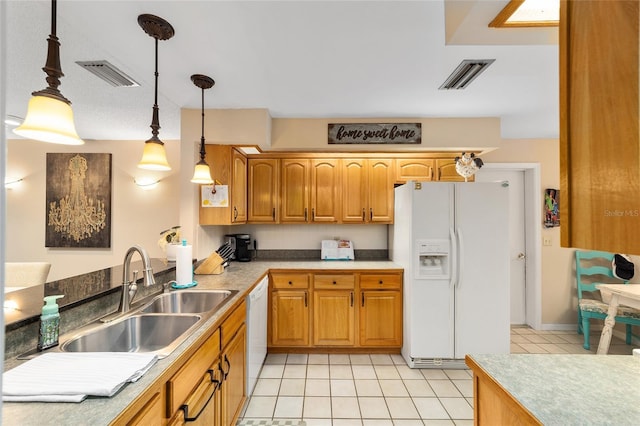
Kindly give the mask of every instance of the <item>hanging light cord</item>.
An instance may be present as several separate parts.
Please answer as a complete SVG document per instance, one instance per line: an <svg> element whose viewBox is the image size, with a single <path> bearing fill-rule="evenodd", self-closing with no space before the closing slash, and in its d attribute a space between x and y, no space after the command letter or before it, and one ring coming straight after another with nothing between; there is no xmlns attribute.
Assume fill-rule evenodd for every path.
<svg viewBox="0 0 640 426"><path fill-rule="evenodd" d="M150 126L152 130L152 138L146 142L151 142L162 143L158 137L160 127L159 120L158 93L158 75L159 77L158 68L158 38L154 36L155 44L155 74L154 72L155 80L155 93L153 109L152 122Z"/></svg>
<svg viewBox="0 0 640 426"><path fill-rule="evenodd" d="M45 65L42 69L47 75L46 80L49 86L41 91L33 92L32 95L37 96L45 96L62 101L70 105L70 101L62 95L58 88L60 84L60 79L64 74L61 69L59 52L60 44L56 34L57 24L56 15L57 17L57 0L52 0L51 29L51 33L47 39L48 43L47 57Z"/></svg>
<svg viewBox="0 0 640 426"><path fill-rule="evenodd" d="M201 93L201 106L202 104L201 113L202 118L201 123L201 138L200 153L200 157L201 161L204 161L206 153L205 148L204 126L204 121L205 117L204 110L204 88L202 88Z"/></svg>

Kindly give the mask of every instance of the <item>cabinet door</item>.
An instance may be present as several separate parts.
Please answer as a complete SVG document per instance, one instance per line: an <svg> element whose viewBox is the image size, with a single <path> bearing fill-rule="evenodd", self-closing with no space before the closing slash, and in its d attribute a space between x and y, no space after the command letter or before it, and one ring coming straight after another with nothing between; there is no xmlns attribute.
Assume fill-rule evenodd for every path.
<svg viewBox="0 0 640 426"><path fill-rule="evenodd" d="M410 180L419 181L430 181L434 179L434 159L396 159L396 182L406 182Z"/></svg>
<svg viewBox="0 0 640 426"><path fill-rule="evenodd" d="M339 173L339 159L315 159L311 161L310 169L311 177L310 195L311 217L311 221L316 222L337 222L340 210L341 192Z"/></svg>
<svg viewBox="0 0 640 426"><path fill-rule="evenodd" d="M314 315L313 328L313 343L317 346L353 346L355 343L355 323L354 290L315 290L313 294L314 295L313 308Z"/></svg>
<svg viewBox="0 0 640 426"><path fill-rule="evenodd" d="M302 159L281 159L281 177L282 181L281 196L281 212L280 219L282 223L303 223L307 222L310 214L308 207L309 203L309 161Z"/></svg>
<svg viewBox="0 0 640 426"><path fill-rule="evenodd" d="M277 214L279 186L279 161L276 159L256 159L250 158L248 162L248 222L255 223L277 223L278 219Z"/></svg>
<svg viewBox="0 0 640 426"><path fill-rule="evenodd" d="M369 161L368 209L368 221L374 223L393 223L394 197L394 175L393 160L387 159L370 159Z"/></svg>
<svg viewBox="0 0 640 426"><path fill-rule="evenodd" d="M465 182L464 177L460 176L457 172L455 168L455 159L436 159L436 175L438 181L457 182ZM468 178L468 181L473 181L474 177L472 176Z"/></svg>
<svg viewBox="0 0 640 426"><path fill-rule="evenodd" d="M397 347L402 345L402 300L400 291L361 291L361 302L359 314L360 321L360 331L359 342L360 346L393 347Z"/></svg>
<svg viewBox="0 0 640 426"><path fill-rule="evenodd" d="M366 160L358 159L343 159L342 162L342 213L341 218L343 223L363 223L367 220L366 211L368 203L367 198L367 193L368 177L366 165Z"/></svg>
<svg viewBox="0 0 640 426"><path fill-rule="evenodd" d="M234 337L223 351L221 358L221 368L224 375L221 390L222 412L222 426L234 426L244 403L246 395L245 390L246 344L246 326L243 324Z"/></svg>
<svg viewBox="0 0 640 426"><path fill-rule="evenodd" d="M230 201L232 208L232 212L231 223L246 223L247 219L247 160L245 156L236 150L234 148L231 153L231 162L232 166L230 195Z"/></svg>
<svg viewBox="0 0 640 426"><path fill-rule="evenodd" d="M308 292L305 290L294 290L290 291L281 290L277 291L273 291L271 297L271 342L272 346L309 346L309 319Z"/></svg>
<svg viewBox="0 0 640 426"><path fill-rule="evenodd" d="M139 426L161 424L164 414L164 406L160 391L159 390L151 396L140 410L127 422L127 426Z"/></svg>
<svg viewBox="0 0 640 426"><path fill-rule="evenodd" d="M637 230L640 213L640 186L638 182L640 166L640 108L639 75L640 55L639 32L639 1L562 1L560 12L560 194L561 246L621 253L640 254L640 240Z"/></svg>

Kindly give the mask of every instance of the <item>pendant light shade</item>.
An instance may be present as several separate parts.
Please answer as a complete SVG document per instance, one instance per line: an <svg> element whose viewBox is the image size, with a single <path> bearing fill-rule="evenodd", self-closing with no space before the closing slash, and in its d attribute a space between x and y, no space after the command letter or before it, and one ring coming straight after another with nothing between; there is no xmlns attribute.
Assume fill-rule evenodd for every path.
<svg viewBox="0 0 640 426"><path fill-rule="evenodd" d="M33 92L24 122L18 127L13 130L15 134L27 138L55 144L76 145L84 144L83 140L79 138L75 128L73 113L70 101L64 97L58 89L60 82L60 77L64 76L60 64L60 44L56 34L57 0L52 0L51 33L48 39L48 47L46 63L43 69L47 75L48 87L40 91Z"/></svg>
<svg viewBox="0 0 640 426"><path fill-rule="evenodd" d="M173 28L168 22L161 18L150 14L143 14L138 16L138 23L145 32L147 34L155 39L155 93L151 126L152 132L152 137L145 142L142 159L138 164L139 168L150 170L154 170L167 171L171 169L167 159L165 147L163 142L158 137L160 127L159 122L158 91L158 40L169 40L175 33Z"/></svg>
<svg viewBox="0 0 640 426"><path fill-rule="evenodd" d="M211 88L215 84L214 80L207 76L199 74L195 74L190 77L193 83L202 90L201 101L202 99L202 107L201 111L202 119L202 129L200 147L200 161L196 164L193 176L191 180L192 183L201 184L213 184L214 182L211 175L211 170L205 160L206 153L205 148L204 125L204 90Z"/></svg>

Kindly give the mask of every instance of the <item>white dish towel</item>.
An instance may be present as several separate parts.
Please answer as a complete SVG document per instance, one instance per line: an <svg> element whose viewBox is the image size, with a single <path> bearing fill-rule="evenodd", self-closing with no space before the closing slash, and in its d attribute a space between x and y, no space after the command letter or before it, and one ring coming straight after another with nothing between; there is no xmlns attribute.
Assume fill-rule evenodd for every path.
<svg viewBox="0 0 640 426"><path fill-rule="evenodd" d="M126 382L135 382L153 366L158 359L155 354L132 353L61 353L54 352L43 354L3 373L3 401L12 402L34 401L47 402L80 402L88 396L112 397Z"/></svg>

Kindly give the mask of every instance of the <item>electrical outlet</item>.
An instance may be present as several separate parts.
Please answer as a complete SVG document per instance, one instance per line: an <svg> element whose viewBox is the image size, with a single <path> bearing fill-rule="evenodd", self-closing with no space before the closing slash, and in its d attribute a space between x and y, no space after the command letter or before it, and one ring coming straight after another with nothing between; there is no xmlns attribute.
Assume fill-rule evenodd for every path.
<svg viewBox="0 0 640 426"><path fill-rule="evenodd" d="M550 236L544 236L543 239L543 246L550 246L552 245L552 241Z"/></svg>

